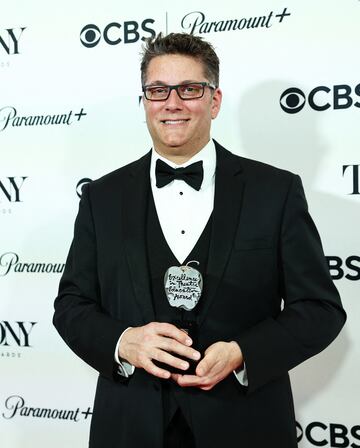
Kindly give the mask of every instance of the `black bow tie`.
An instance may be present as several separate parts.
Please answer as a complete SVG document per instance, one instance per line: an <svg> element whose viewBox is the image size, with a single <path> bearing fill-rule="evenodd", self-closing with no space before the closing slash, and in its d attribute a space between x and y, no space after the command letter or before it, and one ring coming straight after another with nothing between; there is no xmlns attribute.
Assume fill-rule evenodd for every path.
<svg viewBox="0 0 360 448"><path fill-rule="evenodd" d="M203 179L203 165L202 161L197 162L190 165L184 168L173 168L161 160L159 158L156 162L156 186L160 188L168 184L174 180L177 179L185 181L191 187L198 191L200 190Z"/></svg>

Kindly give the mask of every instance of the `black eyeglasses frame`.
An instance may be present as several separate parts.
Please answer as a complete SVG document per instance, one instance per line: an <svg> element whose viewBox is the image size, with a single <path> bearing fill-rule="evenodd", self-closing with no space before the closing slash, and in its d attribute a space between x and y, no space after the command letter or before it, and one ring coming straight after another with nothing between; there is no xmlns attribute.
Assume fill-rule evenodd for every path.
<svg viewBox="0 0 360 448"><path fill-rule="evenodd" d="M148 101L152 101L156 102L161 101L166 101L169 97L172 90L176 90L177 94L181 100L186 101L197 99L199 99L203 97L205 91L205 87L208 87L213 90L216 90L217 87L211 83L207 82L192 82L190 83L186 83L174 85L143 85L142 88L145 97ZM201 96L190 98L184 98L180 95L179 90L180 87L189 86L193 85L198 86L202 86L202 92ZM147 97L147 88L155 88L160 87L169 88L168 93L166 98L160 99L152 99Z"/></svg>

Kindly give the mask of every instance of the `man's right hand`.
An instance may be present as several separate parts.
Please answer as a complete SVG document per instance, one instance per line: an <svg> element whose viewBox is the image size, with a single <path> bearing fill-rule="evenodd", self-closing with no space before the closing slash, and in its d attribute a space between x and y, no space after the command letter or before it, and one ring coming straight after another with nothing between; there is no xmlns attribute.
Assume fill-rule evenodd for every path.
<svg viewBox="0 0 360 448"><path fill-rule="evenodd" d="M145 369L149 373L160 378L170 378L170 372L155 365L152 360L154 360L185 371L189 368L189 363L173 355L177 354L193 360L199 360L201 356L199 352L191 348L192 341L186 333L175 326L168 323L153 322L143 326L130 328L122 336L119 346L119 357L136 367Z"/></svg>

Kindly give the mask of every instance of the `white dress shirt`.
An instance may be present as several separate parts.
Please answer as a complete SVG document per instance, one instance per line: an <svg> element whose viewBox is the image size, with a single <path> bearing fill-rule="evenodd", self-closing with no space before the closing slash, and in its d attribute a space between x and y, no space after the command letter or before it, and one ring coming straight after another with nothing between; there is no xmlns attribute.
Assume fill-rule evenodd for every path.
<svg viewBox="0 0 360 448"><path fill-rule="evenodd" d="M173 162L161 156L153 148L152 153L150 171L150 179L152 192L154 199L156 210L163 234L169 247L181 265L195 246L205 227L213 210L215 185L216 153L214 143L211 139L206 146L185 163L181 165L177 165ZM173 168L185 167L199 161L203 162L204 177L199 192L182 180L176 179L162 188L156 187L155 167L157 158L163 161Z"/></svg>
<svg viewBox="0 0 360 448"><path fill-rule="evenodd" d="M193 249L201 235L208 221L213 210L214 204L216 157L215 143L211 139L203 148L184 164L178 165L157 153L155 149L151 150L150 181L157 214L163 234L169 247L178 261L180 266ZM174 168L185 167L199 161L203 162L204 177L199 192L182 180L176 179L161 188L156 187L155 167L158 158ZM124 331L120 337L115 352L115 359L119 365L119 374L126 376L132 375L135 368L123 360L118 359L118 347ZM246 370L242 368L234 373L242 385L247 386Z"/></svg>

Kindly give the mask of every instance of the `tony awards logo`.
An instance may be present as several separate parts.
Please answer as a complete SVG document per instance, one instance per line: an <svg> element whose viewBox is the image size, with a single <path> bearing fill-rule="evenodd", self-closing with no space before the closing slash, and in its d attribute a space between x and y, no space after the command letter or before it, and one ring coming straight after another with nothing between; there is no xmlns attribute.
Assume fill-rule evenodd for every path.
<svg viewBox="0 0 360 448"><path fill-rule="evenodd" d="M197 342L197 324L192 312L190 313L197 305L201 296L203 287L203 281L201 273L196 269L188 264L195 263L199 266L199 261L190 261L184 266L171 266L166 272L164 278L164 285L166 296L171 307L178 308L179 318L172 323L187 333L193 341L193 347L195 347ZM190 367L186 373L194 373L196 367L196 363L190 361ZM172 368L172 371L178 373L185 373L182 371Z"/></svg>

